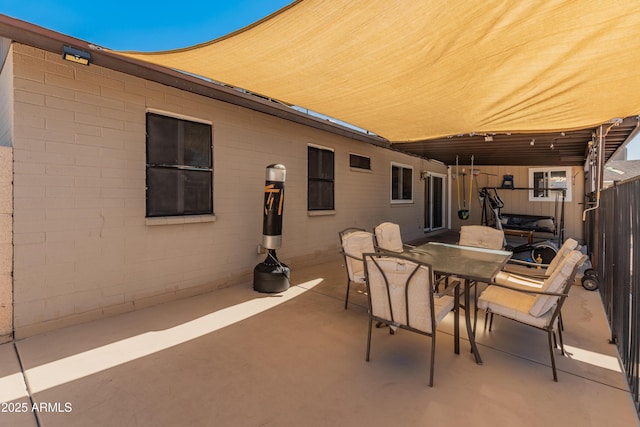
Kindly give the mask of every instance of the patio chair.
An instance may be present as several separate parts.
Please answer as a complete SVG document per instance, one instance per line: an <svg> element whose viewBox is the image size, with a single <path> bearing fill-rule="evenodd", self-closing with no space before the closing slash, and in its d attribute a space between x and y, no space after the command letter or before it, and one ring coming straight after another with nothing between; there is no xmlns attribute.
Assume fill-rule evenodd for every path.
<svg viewBox="0 0 640 427"><path fill-rule="evenodd" d="M525 289L532 288L539 289L543 287L545 279L551 276L556 269L557 269L570 253L578 247L578 242L572 238L568 238L563 244L556 255L548 265L545 271L541 273L535 273L535 270L531 272L519 270L517 273L507 267L498 273L494 280L495 283L508 286ZM560 329L564 331L564 324L561 313L558 319ZM485 313L485 323L489 314Z"/></svg>
<svg viewBox="0 0 640 427"><path fill-rule="evenodd" d="M453 310L455 316L454 327L455 353L459 354L458 293L457 282L455 286L455 296L445 295L439 297L433 293L434 274L430 265L412 260L402 255L393 255L386 253L369 253L364 255L365 272L369 305L369 319L366 360L370 360L371 335L373 322L384 323L392 327L406 330L431 337L431 347L429 385L433 386L436 339L436 328L448 313Z"/></svg>
<svg viewBox="0 0 640 427"><path fill-rule="evenodd" d="M351 282L365 284L365 275L362 254L367 253L374 252L374 238L372 233L368 232L363 229L350 227L339 232L340 246L340 252L344 257L344 261L347 272L347 286L344 309L347 309Z"/></svg>
<svg viewBox="0 0 640 427"><path fill-rule="evenodd" d="M388 251L399 253L401 253L405 250L414 249L415 247L411 245L404 244L402 240L400 228L398 224L389 222L384 222L375 227L374 231L376 247Z"/></svg>
<svg viewBox="0 0 640 427"><path fill-rule="evenodd" d="M460 235L458 244L468 246L492 249L502 249L505 245L505 237L503 231L491 227L479 225L470 225L466 226L461 226Z"/></svg>
<svg viewBox="0 0 640 427"><path fill-rule="evenodd" d="M467 226L462 226L460 232L459 245L498 250L502 249L505 245L505 236L503 231L492 227L477 225L469 225ZM477 283L473 280L469 286L474 288L474 317L473 330L475 333L477 321Z"/></svg>
<svg viewBox="0 0 640 427"><path fill-rule="evenodd" d="M578 268L588 258L575 249L567 256L549 278L545 279L543 287L539 289L523 289L492 283L483 291L478 300L478 306L492 314L488 330L492 332L493 315L495 314L547 332L554 382L557 378L554 350L557 346L556 331L558 335L561 353L564 356L564 349L561 330L558 326L558 320L564 303L573 284Z"/></svg>

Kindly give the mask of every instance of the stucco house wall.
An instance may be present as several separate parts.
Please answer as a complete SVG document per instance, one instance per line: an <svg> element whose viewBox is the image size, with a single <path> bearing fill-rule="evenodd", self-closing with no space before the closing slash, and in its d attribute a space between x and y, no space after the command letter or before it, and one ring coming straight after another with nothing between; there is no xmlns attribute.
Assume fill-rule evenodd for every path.
<svg viewBox="0 0 640 427"><path fill-rule="evenodd" d="M216 288L236 284L251 285L253 267L265 258L256 250L262 236L262 212L265 166L280 162L287 167L284 208L283 245L277 255L295 271L295 264L337 254L337 232L350 225L370 229L380 222L391 220L400 224L406 241L423 235L424 186L419 173L425 170L446 174L446 166L180 90L94 65L82 66L61 60L60 55L14 43L11 73L3 72L3 81L12 78L14 122L13 157L14 330L17 338L50 329ZM145 219L145 113L150 110L174 116L209 121L213 128L213 170L214 216L155 219ZM328 215L314 215L307 211L307 147L309 143L335 150L335 211ZM390 203L391 161L413 167L414 203L398 205ZM349 166L349 152L371 157L371 172L352 170Z"/></svg>

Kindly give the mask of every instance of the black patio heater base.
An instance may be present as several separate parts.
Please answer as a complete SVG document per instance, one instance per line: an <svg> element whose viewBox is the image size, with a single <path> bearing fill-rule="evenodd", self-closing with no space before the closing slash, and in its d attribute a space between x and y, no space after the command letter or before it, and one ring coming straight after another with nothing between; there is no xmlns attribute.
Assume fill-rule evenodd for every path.
<svg viewBox="0 0 640 427"><path fill-rule="evenodd" d="M274 249L270 249L264 262L257 264L254 270L254 282L253 287L255 291L266 293L276 293L286 291L289 287L289 268L285 265L279 262Z"/></svg>

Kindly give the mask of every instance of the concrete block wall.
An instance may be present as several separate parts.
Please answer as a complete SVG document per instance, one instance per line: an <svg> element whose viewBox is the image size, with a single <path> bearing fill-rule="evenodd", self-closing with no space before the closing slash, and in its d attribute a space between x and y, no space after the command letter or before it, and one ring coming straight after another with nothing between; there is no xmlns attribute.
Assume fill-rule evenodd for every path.
<svg viewBox="0 0 640 427"><path fill-rule="evenodd" d="M12 196L12 166L13 156L11 147L0 146L0 343L10 341L13 337L13 291L12 286L13 252L12 239L13 235Z"/></svg>
<svg viewBox="0 0 640 427"><path fill-rule="evenodd" d="M13 171L13 150L12 146L13 100L12 82L13 76L13 58L11 54L11 46L7 39L0 39L0 343L10 341L13 336L13 284L12 280L13 260L13 248L12 244L13 236L13 193L12 189Z"/></svg>
<svg viewBox="0 0 640 427"><path fill-rule="evenodd" d="M423 189L419 171L431 169L444 174L447 167L220 102L93 65L87 67L63 61L60 55L16 44L14 48L15 139L14 144L14 326L18 337L220 287L238 284L251 286L253 267L265 258L255 250L261 240L263 191L265 167L274 162L287 166L283 236L279 257L290 265L337 254L337 231L349 226L371 227L388 219L400 223L407 240L422 236ZM145 219L145 114L148 109L213 123L214 216L182 219L152 220ZM307 144L321 145L335 150L336 211L330 215L311 215L307 210ZM392 205L389 199L391 160L414 167L414 204ZM348 166L349 152L372 156L372 172L352 171Z"/></svg>

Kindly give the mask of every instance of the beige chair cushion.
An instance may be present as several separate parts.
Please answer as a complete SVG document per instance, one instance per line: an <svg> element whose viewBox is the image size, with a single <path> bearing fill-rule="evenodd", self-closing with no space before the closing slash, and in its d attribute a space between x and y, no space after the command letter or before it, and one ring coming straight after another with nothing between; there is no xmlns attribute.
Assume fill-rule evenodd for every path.
<svg viewBox="0 0 640 427"><path fill-rule="evenodd" d="M547 292L557 293L561 292L563 287L572 274L578 263L583 259L583 255L578 251L574 250L562 261L558 267L550 277L544 281L542 289ZM533 316L537 317L541 316L550 310L558 300L558 296L542 295L538 295L534 303L529 312Z"/></svg>
<svg viewBox="0 0 640 427"><path fill-rule="evenodd" d="M427 266L421 266L410 279L408 286L408 297L405 301L405 288L408 279L416 267L415 263L408 261L385 258L377 258L375 261L382 270L388 281L390 298L387 295L385 280L380 270L371 258L367 258L367 268L369 276L369 290L373 315L385 319L392 320L392 324L409 326L428 333L432 333L441 320L454 308L454 299L450 296L434 299L434 310L436 321L436 325L431 325L430 300L433 296L431 272ZM408 304L409 319L407 315L407 299Z"/></svg>
<svg viewBox="0 0 640 427"><path fill-rule="evenodd" d="M513 272L500 271L494 280L496 283L526 290L528 288L542 289L544 284L544 278L538 278L527 276L525 270L523 270L523 274L511 273ZM546 270L544 274L550 277L555 270L578 245L576 240L569 238L564 243Z"/></svg>
<svg viewBox="0 0 640 427"><path fill-rule="evenodd" d="M570 253L573 250L578 246L578 242L572 238L568 238L563 244L556 255L551 262L544 273L549 276L553 273L558 266Z"/></svg>
<svg viewBox="0 0 640 427"><path fill-rule="evenodd" d="M377 246L386 250L400 253L403 252L403 244L399 225L394 223L386 222L377 226L374 231L376 239Z"/></svg>
<svg viewBox="0 0 640 427"><path fill-rule="evenodd" d="M501 230L486 226L472 225L461 227L459 242L460 245L469 246L492 249L502 249L504 245L504 232Z"/></svg>
<svg viewBox="0 0 640 427"><path fill-rule="evenodd" d="M559 297L555 296L529 294L496 286L489 286L481 295L478 300L478 307L509 318L531 325L542 328L548 326L553 314L552 308L557 304ZM579 252L574 250L565 259L551 277L545 280L541 290L560 294L567 280L574 276L575 269L586 257Z"/></svg>
<svg viewBox="0 0 640 427"><path fill-rule="evenodd" d="M489 286L482 293L478 300L478 307L485 310L489 310L494 313L500 315L531 325L538 327L545 327L548 323L552 315L550 311L541 316L534 316L529 313L536 299L534 295L524 293L503 288L496 286Z"/></svg>
<svg viewBox="0 0 640 427"><path fill-rule="evenodd" d="M494 282L503 285L517 288L526 290L527 288L531 289L540 290L544 283L544 279L537 279L530 277L523 276L508 272L504 271L500 271L494 279Z"/></svg>
<svg viewBox="0 0 640 427"><path fill-rule="evenodd" d="M343 251L350 256L345 256L345 260L350 280L359 283L364 283L365 279L364 268L364 264L362 260L362 253L374 253L373 234L365 231L355 231L344 236L342 241Z"/></svg>

